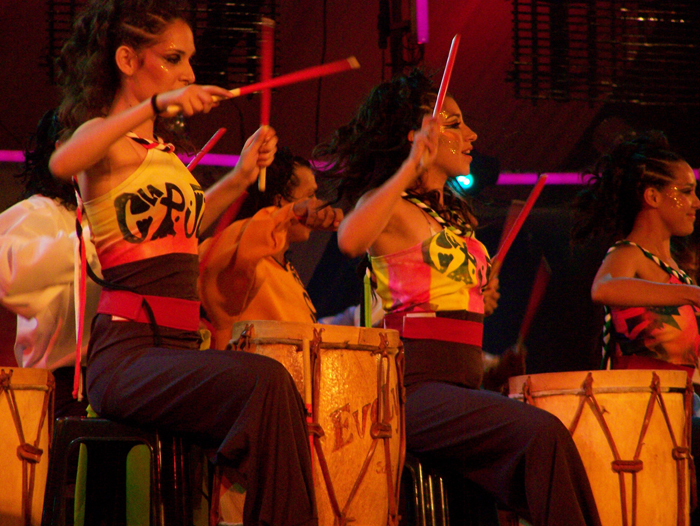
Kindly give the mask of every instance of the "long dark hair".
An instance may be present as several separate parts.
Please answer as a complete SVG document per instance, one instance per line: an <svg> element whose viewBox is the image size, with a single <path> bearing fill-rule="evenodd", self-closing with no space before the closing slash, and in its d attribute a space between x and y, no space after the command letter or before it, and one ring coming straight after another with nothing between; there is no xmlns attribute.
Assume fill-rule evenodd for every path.
<svg viewBox="0 0 700 526"><path fill-rule="evenodd" d="M419 68L406 75L397 76L374 87L349 123L337 129L329 141L319 144L314 151L314 157L323 163L321 177L336 181L337 202L346 199L352 205L366 192L380 186L396 172L409 155L412 146L408 138L409 131L420 129L423 116L431 113L436 101L437 93L430 75ZM470 204L445 187L444 192L444 207L439 204L439 192L422 193L420 189L414 189L409 192L430 203L432 208L439 212L448 210L461 216L466 223L474 222L473 210Z"/></svg>
<svg viewBox="0 0 700 526"><path fill-rule="evenodd" d="M65 44L58 60L59 80L63 93L63 99L59 107L59 119L68 135L81 124L93 118L106 115L120 84L120 73L114 58L117 49L122 45L128 45L137 51L153 44L171 22L178 20L188 21L191 8L187 0L91 0L74 22L72 35ZM156 124L159 134L171 140L171 135L161 121L165 119L157 119Z"/></svg>
<svg viewBox="0 0 700 526"><path fill-rule="evenodd" d="M673 180L673 163L683 161L682 157L672 149L665 135L658 131L651 131L639 136L628 137L615 145L610 153L599 159L593 169L584 173L583 178L587 180L587 187L578 195L574 205L577 217L572 228L572 241L579 242L597 236L603 236L615 240L626 237L633 227L635 219L642 207L643 194L647 187L663 188Z"/></svg>
<svg viewBox="0 0 700 526"><path fill-rule="evenodd" d="M23 171L17 175L24 185L24 192L20 198L24 199L37 194L60 201L62 205L71 210L75 209L77 205L75 194L72 184L55 178L48 169L49 160L55 149L55 145L60 135L61 130L56 114L57 110L53 109L45 113L42 117L35 132L29 140L26 150Z"/></svg>

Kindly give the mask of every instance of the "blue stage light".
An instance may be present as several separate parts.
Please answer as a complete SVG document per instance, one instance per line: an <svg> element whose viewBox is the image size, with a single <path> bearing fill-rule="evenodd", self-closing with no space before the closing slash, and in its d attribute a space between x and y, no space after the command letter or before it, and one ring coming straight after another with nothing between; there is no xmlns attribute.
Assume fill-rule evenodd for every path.
<svg viewBox="0 0 700 526"><path fill-rule="evenodd" d="M474 178L472 174L469 174L465 175L459 175L456 179L459 184L463 189L467 190L471 188L474 184Z"/></svg>

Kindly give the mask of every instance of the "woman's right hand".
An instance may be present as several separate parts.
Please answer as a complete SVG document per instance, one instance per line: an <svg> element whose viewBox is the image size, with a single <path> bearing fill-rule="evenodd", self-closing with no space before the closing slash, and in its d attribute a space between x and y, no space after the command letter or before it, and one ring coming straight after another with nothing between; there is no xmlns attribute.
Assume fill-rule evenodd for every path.
<svg viewBox="0 0 700 526"><path fill-rule="evenodd" d="M226 89L211 85L202 85L192 84L182 88L158 94L156 97L156 103L157 107L160 111L159 116L168 117L173 117L181 113L188 117L198 113L207 113L214 107L219 105L220 100L231 98L233 95Z"/></svg>

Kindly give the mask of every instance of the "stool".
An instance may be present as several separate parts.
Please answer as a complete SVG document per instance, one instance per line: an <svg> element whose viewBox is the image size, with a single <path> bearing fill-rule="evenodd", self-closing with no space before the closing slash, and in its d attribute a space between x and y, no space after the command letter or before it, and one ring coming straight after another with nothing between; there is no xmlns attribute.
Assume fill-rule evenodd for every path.
<svg viewBox="0 0 700 526"><path fill-rule="evenodd" d="M495 499L482 488L449 469L449 466L442 467L430 462L421 461L415 456L407 452L401 484L402 518L400 524L414 526L449 526L451 517L455 524L471 526L499 526L499 514L496 507ZM453 502L451 507L447 502Z"/></svg>
<svg viewBox="0 0 700 526"><path fill-rule="evenodd" d="M115 497L125 495L126 456L134 445L145 444L150 452L150 526L192 526L192 512L188 478L187 445L183 438L127 425L100 418L67 417L56 419L50 457L42 521L42 526L66 526L67 522L67 503L72 492L72 481L68 480L70 459L77 459L76 450L81 443L86 445L88 453L88 464L86 490L86 526L96 523L115 525L124 524L125 504Z"/></svg>

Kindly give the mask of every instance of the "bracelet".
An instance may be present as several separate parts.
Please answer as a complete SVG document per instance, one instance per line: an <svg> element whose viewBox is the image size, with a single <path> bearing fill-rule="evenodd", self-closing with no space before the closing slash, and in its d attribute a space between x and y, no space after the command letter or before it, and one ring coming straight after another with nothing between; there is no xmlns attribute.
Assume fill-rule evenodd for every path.
<svg viewBox="0 0 700 526"><path fill-rule="evenodd" d="M154 94L151 98L150 100L151 106L153 110L155 115L157 115L161 114L163 110L159 110L156 100L158 94Z"/></svg>

